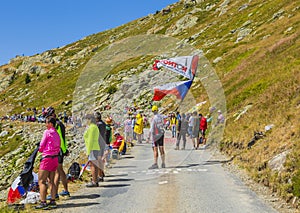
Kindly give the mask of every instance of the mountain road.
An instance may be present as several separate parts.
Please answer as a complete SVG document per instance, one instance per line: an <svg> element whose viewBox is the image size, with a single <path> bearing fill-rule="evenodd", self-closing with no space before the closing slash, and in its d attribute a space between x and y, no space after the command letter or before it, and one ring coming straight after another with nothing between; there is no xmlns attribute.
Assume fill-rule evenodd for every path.
<svg viewBox="0 0 300 213"><path fill-rule="evenodd" d="M175 138L171 138L167 131L165 139L166 161L166 168L160 168L161 162L159 157L159 169L150 170L148 169L153 163L153 158L152 145L149 143L136 144L128 153L115 162L107 172L104 182L101 182L99 187L91 188L87 188L84 186L69 198L58 202L58 208L53 212L156 212L198 212L207 213L218 212L242 213L253 212L278 212L262 201L255 193L245 186L239 178L224 169L222 164L227 161L223 158L217 156L213 148L209 146L201 148L193 151L191 139L188 139L186 150L174 150L175 146Z"/></svg>

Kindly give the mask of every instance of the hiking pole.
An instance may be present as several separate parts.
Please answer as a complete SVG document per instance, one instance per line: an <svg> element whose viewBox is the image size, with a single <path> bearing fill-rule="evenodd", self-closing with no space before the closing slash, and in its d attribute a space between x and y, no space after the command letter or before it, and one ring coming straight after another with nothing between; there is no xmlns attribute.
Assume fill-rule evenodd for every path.
<svg viewBox="0 0 300 213"><path fill-rule="evenodd" d="M82 168L79 175L78 179L81 179L81 177L83 173L86 169L90 161L88 160L84 167L82 167Z"/></svg>

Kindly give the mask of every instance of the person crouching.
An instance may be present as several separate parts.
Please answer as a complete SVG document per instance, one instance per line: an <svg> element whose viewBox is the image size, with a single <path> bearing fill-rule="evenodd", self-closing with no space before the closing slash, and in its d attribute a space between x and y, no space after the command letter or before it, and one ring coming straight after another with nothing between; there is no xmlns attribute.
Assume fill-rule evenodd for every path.
<svg viewBox="0 0 300 213"><path fill-rule="evenodd" d="M121 155L125 155L126 153L126 144L124 140L124 137L122 136L121 135L117 130L114 134L115 138L115 142L114 140L112 147L114 148L112 149L118 149L118 150Z"/></svg>

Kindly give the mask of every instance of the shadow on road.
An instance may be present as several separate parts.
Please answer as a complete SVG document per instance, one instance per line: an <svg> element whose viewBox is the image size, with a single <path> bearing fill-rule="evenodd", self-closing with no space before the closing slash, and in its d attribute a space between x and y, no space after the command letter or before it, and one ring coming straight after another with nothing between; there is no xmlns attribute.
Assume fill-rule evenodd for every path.
<svg viewBox="0 0 300 213"><path fill-rule="evenodd" d="M120 174L116 175L107 175L104 177L117 177L128 176L128 174Z"/></svg>
<svg viewBox="0 0 300 213"><path fill-rule="evenodd" d="M113 168L136 168L136 166L113 166Z"/></svg>
<svg viewBox="0 0 300 213"><path fill-rule="evenodd" d="M204 165L211 165L222 164L227 163L232 161L232 159L228 159L230 160L217 160L207 161L202 164Z"/></svg>
<svg viewBox="0 0 300 213"><path fill-rule="evenodd" d="M118 182L127 181L131 181L135 179L130 179L120 178L116 178L118 179L105 180L105 182Z"/></svg>
<svg viewBox="0 0 300 213"><path fill-rule="evenodd" d="M90 206L94 205L98 205L101 203L91 202L86 202L82 203L70 203L60 204L57 206L61 209L73 208L80 207Z"/></svg>
<svg viewBox="0 0 300 213"><path fill-rule="evenodd" d="M107 188L111 188L124 187L129 186L132 184L111 184L107 185L100 185L99 187Z"/></svg>
<svg viewBox="0 0 300 213"><path fill-rule="evenodd" d="M188 165L184 165L174 166L173 167L171 166L166 168L176 168L174 169L179 168L188 168L198 166L201 164L186 164Z"/></svg>
<svg viewBox="0 0 300 213"><path fill-rule="evenodd" d="M122 158L130 159L135 158L134 156L122 156Z"/></svg>
<svg viewBox="0 0 300 213"><path fill-rule="evenodd" d="M70 200L77 199L95 199L100 197L100 195L98 194L90 194L86 195L78 195L72 196L68 199Z"/></svg>

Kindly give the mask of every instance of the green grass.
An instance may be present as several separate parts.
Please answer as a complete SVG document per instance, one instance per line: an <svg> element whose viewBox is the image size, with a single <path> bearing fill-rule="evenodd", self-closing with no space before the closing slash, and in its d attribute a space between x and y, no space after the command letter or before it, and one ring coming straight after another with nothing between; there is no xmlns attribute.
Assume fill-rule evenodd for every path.
<svg viewBox="0 0 300 213"><path fill-rule="evenodd" d="M8 141L8 143L4 145L2 145L0 151L0 155L1 157L10 152L13 151L19 147L23 140L20 136L17 135L12 138L13 139L8 140L7 138L12 135L8 134L10 135L8 135L1 139L2 142L7 141Z"/></svg>
<svg viewBox="0 0 300 213"><path fill-rule="evenodd" d="M263 80L261 80L251 85L246 88L239 94L235 97L233 101L228 103L228 107L230 108L239 105L246 100L250 100L250 98L254 98L263 93L266 88L268 87L269 83L270 82Z"/></svg>

